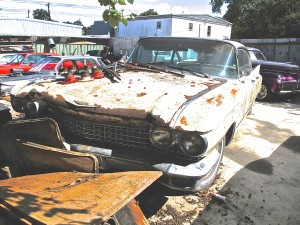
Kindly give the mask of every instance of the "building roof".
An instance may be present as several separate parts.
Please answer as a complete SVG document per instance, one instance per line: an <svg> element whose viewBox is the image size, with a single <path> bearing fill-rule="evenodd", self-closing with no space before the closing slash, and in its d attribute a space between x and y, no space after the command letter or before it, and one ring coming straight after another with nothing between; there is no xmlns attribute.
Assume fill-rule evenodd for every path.
<svg viewBox="0 0 300 225"><path fill-rule="evenodd" d="M215 17L207 14L168 14L166 15L157 15L149 16L137 17L133 19L129 19L130 21L141 20L161 19L172 18L183 19L192 21L196 21L205 23L216 24L221 25L230 26L233 24L219 17Z"/></svg>

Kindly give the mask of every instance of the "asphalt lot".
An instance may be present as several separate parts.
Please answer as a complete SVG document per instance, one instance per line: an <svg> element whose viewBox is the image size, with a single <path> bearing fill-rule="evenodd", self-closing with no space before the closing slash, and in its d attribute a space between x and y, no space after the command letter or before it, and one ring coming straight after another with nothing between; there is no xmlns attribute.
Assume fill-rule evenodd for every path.
<svg viewBox="0 0 300 225"><path fill-rule="evenodd" d="M138 199L141 207L151 224L175 224L212 225L216 224L241 225L248 224L265 225L269 224L292 225L300 224L300 153L300 94L292 98L279 98L271 102L257 102L253 108L253 114L246 117L230 145L226 147L222 165L217 178L211 188L195 193L182 193L165 188L156 183L141 194ZM225 197L226 201L218 200L213 194L219 194ZM13 112L14 117L18 115Z"/></svg>
<svg viewBox="0 0 300 225"><path fill-rule="evenodd" d="M171 192L156 184L145 191L140 199L141 205L152 224L175 224L212 225L216 224L233 225L253 224L262 225L274 224L287 225L300 225L300 219L300 136L300 94L292 98L279 98L271 102L257 102L253 108L253 115L249 115L243 122L232 143L226 148L222 166L217 179L211 188L195 193L187 193ZM214 197L216 193L226 197L225 202Z"/></svg>

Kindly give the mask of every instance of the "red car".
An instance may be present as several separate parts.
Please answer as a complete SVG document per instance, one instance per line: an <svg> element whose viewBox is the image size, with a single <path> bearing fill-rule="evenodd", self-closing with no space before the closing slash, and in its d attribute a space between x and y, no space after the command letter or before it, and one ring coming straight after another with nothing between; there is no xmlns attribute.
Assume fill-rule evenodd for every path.
<svg viewBox="0 0 300 225"><path fill-rule="evenodd" d="M5 75L10 74L10 70L14 68L15 69L21 69L24 71L22 72L27 72L33 65L43 58L47 57L48 56L58 55L59 54L47 53L36 53L33 52L29 53L20 53L15 55L8 63L1 65L0 66L0 75Z"/></svg>

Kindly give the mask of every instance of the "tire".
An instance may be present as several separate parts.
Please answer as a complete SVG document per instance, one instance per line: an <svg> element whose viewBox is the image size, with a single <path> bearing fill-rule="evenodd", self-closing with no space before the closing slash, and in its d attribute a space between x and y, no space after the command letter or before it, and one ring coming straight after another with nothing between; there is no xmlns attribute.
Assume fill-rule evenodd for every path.
<svg viewBox="0 0 300 225"><path fill-rule="evenodd" d="M271 100L274 94L272 92L269 86L270 85L265 84L267 83L262 83L261 89L260 90L256 98L259 101L267 101Z"/></svg>

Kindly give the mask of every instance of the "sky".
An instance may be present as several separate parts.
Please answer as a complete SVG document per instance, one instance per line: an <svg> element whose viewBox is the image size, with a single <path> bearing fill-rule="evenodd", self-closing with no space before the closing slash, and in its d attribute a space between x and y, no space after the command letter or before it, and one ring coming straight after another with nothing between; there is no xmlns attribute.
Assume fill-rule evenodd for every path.
<svg viewBox="0 0 300 225"><path fill-rule="evenodd" d="M102 14L106 7L100 5L97 0L23 0L0 0L0 17L28 18L28 9L29 11L29 18L33 18L32 14L34 9L41 9L48 10L47 4L50 3L49 7L51 18L59 22L67 22L65 21L73 22L80 19L84 26L90 26L96 21L102 20ZM139 14L153 8L159 15L167 14L209 14L215 16L222 16L226 11L226 6L222 8L222 14L213 14L211 9L210 0L134 0L133 4L126 3L128 4L125 6L117 5L117 9L123 11L123 15L129 15L132 13Z"/></svg>

